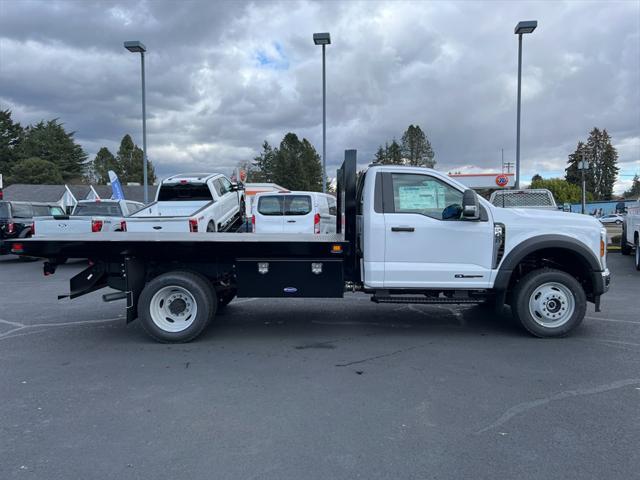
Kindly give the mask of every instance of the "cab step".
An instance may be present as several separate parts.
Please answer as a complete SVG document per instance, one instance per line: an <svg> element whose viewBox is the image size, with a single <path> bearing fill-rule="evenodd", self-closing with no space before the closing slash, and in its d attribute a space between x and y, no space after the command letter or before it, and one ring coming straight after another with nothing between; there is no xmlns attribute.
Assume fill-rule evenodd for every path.
<svg viewBox="0 0 640 480"><path fill-rule="evenodd" d="M370 299L376 303L408 304L477 304L484 303L486 299L480 298L460 298L438 297L414 296L380 296L374 295Z"/></svg>

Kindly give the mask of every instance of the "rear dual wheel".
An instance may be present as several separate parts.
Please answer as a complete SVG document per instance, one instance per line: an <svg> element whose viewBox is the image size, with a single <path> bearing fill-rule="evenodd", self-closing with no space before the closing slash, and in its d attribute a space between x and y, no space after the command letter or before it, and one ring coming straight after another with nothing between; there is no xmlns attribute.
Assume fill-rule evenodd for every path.
<svg viewBox="0 0 640 480"><path fill-rule="evenodd" d="M142 291L138 304L138 315L145 331L155 340L166 343L176 343L189 342L201 334L215 314L218 306L218 301L215 290L207 278L195 272L177 271L160 275L149 282Z"/></svg>

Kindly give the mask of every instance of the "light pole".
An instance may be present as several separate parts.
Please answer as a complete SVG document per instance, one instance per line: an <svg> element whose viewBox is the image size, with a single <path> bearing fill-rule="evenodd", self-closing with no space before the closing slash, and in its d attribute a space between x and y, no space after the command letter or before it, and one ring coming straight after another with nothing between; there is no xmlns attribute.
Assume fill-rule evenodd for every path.
<svg viewBox="0 0 640 480"><path fill-rule="evenodd" d="M518 72L517 95L517 129L516 152L516 174L515 189L519 189L520 183L520 128L521 106L521 76L522 54L522 35L532 33L537 26L537 21L522 21L517 24L513 32L518 35Z"/></svg>
<svg viewBox="0 0 640 480"><path fill-rule="evenodd" d="M582 182L582 195L581 210L582 214L585 214L586 206L586 184L585 173L589 168L589 163L585 160L585 156L583 153L581 156L582 159L578 162L578 168L581 172Z"/></svg>
<svg viewBox="0 0 640 480"><path fill-rule="evenodd" d="M139 41L124 41L124 47L131 52L136 53L140 53L141 57L141 70L142 92L142 114L143 136L143 179L144 201L145 205L149 203L148 196L147 152L146 131L146 102L145 79L145 69L144 54L146 51L146 47Z"/></svg>
<svg viewBox="0 0 640 480"><path fill-rule="evenodd" d="M322 189L323 193L326 193L326 185L327 181L326 172L326 79L325 56L325 46L331 43L329 32L323 33L314 33L313 38L315 45L322 45L322 79L323 101L323 143L322 166Z"/></svg>

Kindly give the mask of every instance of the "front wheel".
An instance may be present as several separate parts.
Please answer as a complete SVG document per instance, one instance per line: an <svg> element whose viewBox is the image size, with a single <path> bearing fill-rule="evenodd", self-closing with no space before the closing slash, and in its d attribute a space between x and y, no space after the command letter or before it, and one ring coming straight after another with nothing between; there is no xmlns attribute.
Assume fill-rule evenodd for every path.
<svg viewBox="0 0 640 480"><path fill-rule="evenodd" d="M514 290L512 306L513 315L526 330L537 337L559 337L568 335L573 329L580 325L586 312L586 295L580 283L572 276L562 271L551 269L539 269L531 272L521 279Z"/></svg>
<svg viewBox="0 0 640 480"><path fill-rule="evenodd" d="M215 314L218 302L215 291L205 277L193 272L178 271L163 274L150 281L145 287L141 293L138 304L138 314L144 329L155 340L166 343L177 343L188 342L199 336Z"/></svg>

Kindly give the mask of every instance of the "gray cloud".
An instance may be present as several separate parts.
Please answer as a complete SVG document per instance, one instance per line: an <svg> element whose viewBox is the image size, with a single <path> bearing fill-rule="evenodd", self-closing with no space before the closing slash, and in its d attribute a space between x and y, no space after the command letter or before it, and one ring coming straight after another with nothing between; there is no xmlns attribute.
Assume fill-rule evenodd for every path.
<svg viewBox="0 0 640 480"><path fill-rule="evenodd" d="M461 168L499 169L501 147L510 161L515 155L515 102L517 39L512 30L518 20L534 18L540 22L537 31L524 37L522 174L561 174L567 155L594 125L609 130L618 146L624 175L640 170L640 12L638 2L341 2L91 2L37 2L4 0L0 5L0 105L14 110L16 119L26 124L44 118L60 117L92 155L103 145L115 149L123 133L131 133L141 144L139 59L122 48L122 40L141 39L147 46L149 156L162 176L182 170L228 168L255 155L265 137L274 144L288 131L294 131L321 147L321 118L320 49L310 41L313 31L331 31L333 43L327 49L328 107L328 163L333 170L345 148L358 148L362 164L368 162L379 144L399 136L409 123L418 123L426 130L435 148L439 168L446 170ZM620 189L631 177L621 177Z"/></svg>

